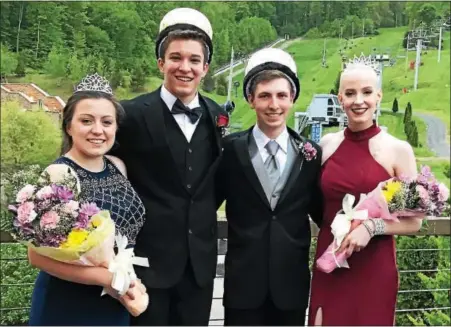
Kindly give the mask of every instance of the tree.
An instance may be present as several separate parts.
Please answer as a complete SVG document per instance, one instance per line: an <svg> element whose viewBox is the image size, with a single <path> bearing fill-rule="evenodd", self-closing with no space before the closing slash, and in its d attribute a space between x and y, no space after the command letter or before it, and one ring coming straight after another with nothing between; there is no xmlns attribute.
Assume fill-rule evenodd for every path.
<svg viewBox="0 0 451 327"><path fill-rule="evenodd" d="M408 102L405 110L404 117L404 124L406 124L412 120L412 107L410 102Z"/></svg>
<svg viewBox="0 0 451 327"><path fill-rule="evenodd" d="M399 111L397 98L395 96L394 102L393 100L392 111L393 113L397 113Z"/></svg>
<svg viewBox="0 0 451 327"><path fill-rule="evenodd" d="M437 17L437 13L435 5L427 3L423 4L419 11L417 15L417 18L428 26L430 26L432 23Z"/></svg>
<svg viewBox="0 0 451 327"><path fill-rule="evenodd" d="M66 75L69 58L66 52L61 48L54 46L48 55L47 60L44 65L44 71L51 76L59 79L57 82L58 84L61 83L61 79L65 77Z"/></svg>
<svg viewBox="0 0 451 327"><path fill-rule="evenodd" d="M61 141L61 133L59 127L48 114L42 111L23 111L18 103L12 102L7 102L2 106L1 127L1 164L2 172L4 168L18 168L34 164L45 166L49 164L57 158L60 151Z"/></svg>
<svg viewBox="0 0 451 327"><path fill-rule="evenodd" d="M338 94L339 90L341 74L341 71L339 71L335 81L334 83L334 87L333 91L334 90L333 94Z"/></svg>
<svg viewBox="0 0 451 327"><path fill-rule="evenodd" d="M18 64L18 61L15 54L10 51L9 50L4 44L1 44L1 65L0 70L2 78L3 77L10 75L15 71Z"/></svg>
<svg viewBox="0 0 451 327"><path fill-rule="evenodd" d="M211 93L215 88L215 82L212 76L212 74L210 70L206 75L203 81L202 88L205 91Z"/></svg>
<svg viewBox="0 0 451 327"><path fill-rule="evenodd" d="M227 95L227 81L224 75L221 75L217 78L216 83L216 93L219 95L223 95L223 96Z"/></svg>

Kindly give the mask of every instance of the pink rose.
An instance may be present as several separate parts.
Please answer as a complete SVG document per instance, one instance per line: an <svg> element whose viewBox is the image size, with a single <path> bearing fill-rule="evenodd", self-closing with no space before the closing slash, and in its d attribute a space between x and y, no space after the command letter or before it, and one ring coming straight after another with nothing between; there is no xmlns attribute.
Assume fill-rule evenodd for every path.
<svg viewBox="0 0 451 327"><path fill-rule="evenodd" d="M440 201L444 202L448 200L449 196L449 189L442 183L440 183L439 186L439 192L438 197Z"/></svg>
<svg viewBox="0 0 451 327"><path fill-rule="evenodd" d="M46 212L41 218L40 223L41 228L48 229L52 229L56 227L57 227L57 223L59 222L60 218L58 214L54 211L48 211L50 212Z"/></svg>
<svg viewBox="0 0 451 327"><path fill-rule="evenodd" d="M16 197L16 202L20 203L24 203L26 201L30 199L33 194L35 190L35 187L32 185L28 184L19 191Z"/></svg>
<svg viewBox="0 0 451 327"><path fill-rule="evenodd" d="M36 218L37 214L34 210L34 203L30 202L25 202L17 208L17 219L22 225L31 222Z"/></svg>
<svg viewBox="0 0 451 327"><path fill-rule="evenodd" d="M48 186L45 186L38 191L36 195L38 199L43 200L48 199L52 197L54 193L53 192L52 187Z"/></svg>

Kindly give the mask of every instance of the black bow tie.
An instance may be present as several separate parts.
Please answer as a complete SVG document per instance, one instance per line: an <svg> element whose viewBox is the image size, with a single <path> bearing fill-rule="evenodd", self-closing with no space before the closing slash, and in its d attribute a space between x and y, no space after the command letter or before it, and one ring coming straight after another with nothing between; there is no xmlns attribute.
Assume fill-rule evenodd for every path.
<svg viewBox="0 0 451 327"><path fill-rule="evenodd" d="M196 121L198 121L202 114L202 110L201 107L198 107L191 109L187 107L178 99L177 99L172 109L171 113L174 114L185 114L190 120L193 125Z"/></svg>

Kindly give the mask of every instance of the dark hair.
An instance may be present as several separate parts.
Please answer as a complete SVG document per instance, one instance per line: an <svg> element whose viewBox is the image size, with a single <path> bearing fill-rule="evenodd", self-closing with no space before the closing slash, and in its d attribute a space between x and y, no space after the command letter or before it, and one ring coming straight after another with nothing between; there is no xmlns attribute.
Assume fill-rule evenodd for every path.
<svg viewBox="0 0 451 327"><path fill-rule="evenodd" d="M67 129L72 121L77 104L81 101L87 99L105 99L111 101L115 109L117 125L119 126L123 120L125 116L125 112L121 104L111 95L104 92L96 91L80 91L73 94L68 100L63 110L62 122L63 142L62 141L61 155L63 155L71 149L73 144L72 137L68 134Z"/></svg>
<svg viewBox="0 0 451 327"><path fill-rule="evenodd" d="M295 91L292 84L288 79L286 75L282 72L277 70L264 70L256 75L251 81L251 84L249 88L250 95L254 96L258 84L264 81L271 81L277 79L282 78L286 79L289 83L290 87L291 95L294 96Z"/></svg>
<svg viewBox="0 0 451 327"><path fill-rule="evenodd" d="M202 45L204 57L204 64L208 62L209 56L209 51L207 47L207 39L205 35L199 32L190 30L175 30L170 32L169 32L167 37L166 37L161 45L158 56L164 60L165 54L170 43L175 40L190 40L199 41ZM212 51L212 49L209 50Z"/></svg>

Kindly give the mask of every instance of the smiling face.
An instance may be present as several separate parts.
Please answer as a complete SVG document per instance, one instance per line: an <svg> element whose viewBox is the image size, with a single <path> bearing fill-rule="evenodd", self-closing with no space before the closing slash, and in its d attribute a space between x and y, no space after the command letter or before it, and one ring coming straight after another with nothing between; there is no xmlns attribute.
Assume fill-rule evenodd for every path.
<svg viewBox="0 0 451 327"><path fill-rule="evenodd" d="M181 100L185 104L189 103L195 96L202 78L207 74L209 65L206 62L204 54L204 47L201 41L186 39L174 39L168 45L163 58L158 58L158 65L160 70L164 75L164 85L168 91Z"/></svg>
<svg viewBox="0 0 451 327"><path fill-rule="evenodd" d="M376 111L378 102L380 102L382 97L382 91L377 87L378 79L377 74L370 67L359 67L343 72L340 81L340 87L338 97L348 118L348 124L350 129L355 130L362 130L370 127L373 123L373 115Z"/></svg>
<svg viewBox="0 0 451 327"><path fill-rule="evenodd" d="M112 147L114 143L117 128L116 113L116 109L111 101L104 99L83 99L77 103L74 112L72 119L67 128L67 132L70 136L72 140L72 147L69 152L75 153L75 157L82 157L91 159L100 157L107 153Z"/></svg>
<svg viewBox="0 0 451 327"><path fill-rule="evenodd" d="M257 123L259 127L267 136L271 137L270 135L277 137L286 127L286 120L293 105L293 93L289 81L283 77L279 77L274 79L261 81L256 84L255 89L249 96L249 102L251 106L255 111L257 116Z"/></svg>

